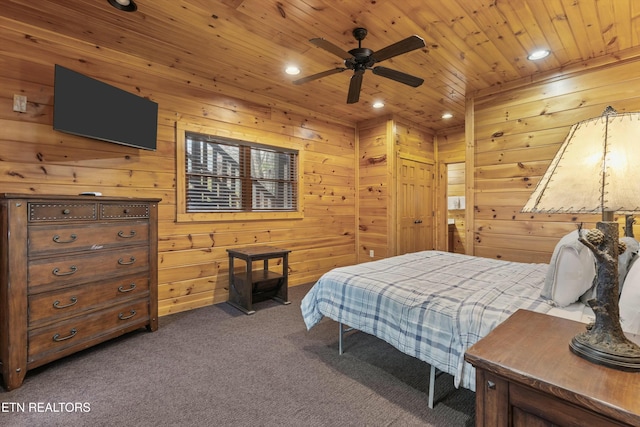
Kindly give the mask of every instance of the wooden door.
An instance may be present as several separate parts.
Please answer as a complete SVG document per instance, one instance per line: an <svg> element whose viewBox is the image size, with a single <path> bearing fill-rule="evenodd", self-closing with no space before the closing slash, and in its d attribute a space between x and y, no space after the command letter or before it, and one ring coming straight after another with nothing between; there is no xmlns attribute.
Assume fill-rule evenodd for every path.
<svg viewBox="0 0 640 427"><path fill-rule="evenodd" d="M397 227L397 255L401 254L434 249L433 226L434 219L433 202L433 194L434 168L433 164L417 160L400 157L398 161L398 175L397 216L398 220Z"/></svg>

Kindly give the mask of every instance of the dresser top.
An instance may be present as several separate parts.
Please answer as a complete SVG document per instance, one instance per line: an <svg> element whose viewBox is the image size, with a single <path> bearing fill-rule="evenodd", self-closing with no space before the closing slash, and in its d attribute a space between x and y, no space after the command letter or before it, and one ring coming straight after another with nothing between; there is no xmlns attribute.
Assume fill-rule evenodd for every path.
<svg viewBox="0 0 640 427"><path fill-rule="evenodd" d="M82 195L61 195L39 194L28 194L6 193L0 193L0 199L19 199L55 201L61 200L84 201L117 201L121 202L125 201L136 202L153 202L158 203L163 199L157 198L136 198L122 197L104 196Z"/></svg>
<svg viewBox="0 0 640 427"><path fill-rule="evenodd" d="M569 347L570 340L578 333L584 331L586 324L526 310L518 310L508 319L497 327L484 338L467 350L465 360L478 368L501 376L513 382L519 383L625 422L640 426L640 372L625 372L592 363L572 353ZM640 344L640 335L625 334L631 340Z"/></svg>

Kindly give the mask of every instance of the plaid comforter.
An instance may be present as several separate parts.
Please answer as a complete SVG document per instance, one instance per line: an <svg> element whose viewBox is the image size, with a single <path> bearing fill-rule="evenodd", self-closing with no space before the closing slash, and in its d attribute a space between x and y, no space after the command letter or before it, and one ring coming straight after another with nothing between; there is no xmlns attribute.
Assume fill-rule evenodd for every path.
<svg viewBox="0 0 640 427"><path fill-rule="evenodd" d="M336 268L322 276L302 300L301 309L305 324L309 330L325 316L384 340L403 352L424 361L453 376L455 386L475 390L475 369L463 360L465 351L518 309L546 312L552 308L540 295L548 264L519 263L437 251L423 251L345 267Z"/></svg>

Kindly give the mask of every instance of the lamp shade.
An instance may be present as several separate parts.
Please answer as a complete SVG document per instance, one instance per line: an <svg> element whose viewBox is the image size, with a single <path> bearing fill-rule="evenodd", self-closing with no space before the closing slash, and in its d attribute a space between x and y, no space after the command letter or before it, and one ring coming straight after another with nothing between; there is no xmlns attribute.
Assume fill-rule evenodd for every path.
<svg viewBox="0 0 640 427"><path fill-rule="evenodd" d="M640 112L618 114L609 106L602 116L582 121L573 125L559 150L539 183L521 212L546 213L596 213L613 212L630 214L640 211Z"/></svg>

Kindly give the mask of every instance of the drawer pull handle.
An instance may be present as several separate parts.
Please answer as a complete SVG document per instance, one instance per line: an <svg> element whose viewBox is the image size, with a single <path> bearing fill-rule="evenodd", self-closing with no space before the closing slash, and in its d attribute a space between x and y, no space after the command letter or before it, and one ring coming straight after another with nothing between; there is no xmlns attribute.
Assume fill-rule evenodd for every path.
<svg viewBox="0 0 640 427"><path fill-rule="evenodd" d="M136 261L135 257L131 256L130 259L130 261L124 261L123 258L121 258L118 260L118 264L121 265L132 265Z"/></svg>
<svg viewBox="0 0 640 427"><path fill-rule="evenodd" d="M124 313L119 313L118 317L119 317L120 320L125 320L129 319L133 317L137 314L135 310L131 310L130 313L130 315L126 316L125 317Z"/></svg>
<svg viewBox="0 0 640 427"><path fill-rule="evenodd" d="M118 287L118 291L122 293L125 293L133 291L136 287L136 285L135 283L131 283L128 289L126 289L122 286L120 286Z"/></svg>
<svg viewBox="0 0 640 427"><path fill-rule="evenodd" d="M71 209L64 209L62 212L63 215L69 215L71 211L69 210Z"/></svg>
<svg viewBox="0 0 640 427"><path fill-rule="evenodd" d="M130 209L126 208L123 210L124 214L128 214L130 213Z"/></svg>
<svg viewBox="0 0 640 427"><path fill-rule="evenodd" d="M70 243L74 242L77 238L77 235L75 234L71 234L69 240L60 240L61 237L59 235L55 235L52 240L56 243L62 243L60 244L66 243Z"/></svg>
<svg viewBox="0 0 640 427"><path fill-rule="evenodd" d="M77 330L74 328L70 330L70 334L64 337L60 337L60 334L55 334L53 337L53 341L56 342L60 342L72 338L77 334Z"/></svg>
<svg viewBox="0 0 640 427"><path fill-rule="evenodd" d="M53 303L53 307L57 309L62 309L73 306L74 305L78 302L77 298L75 296L70 298L71 303L64 305L60 305L60 301L58 300L57 300Z"/></svg>
<svg viewBox="0 0 640 427"><path fill-rule="evenodd" d="M59 268L54 268L52 272L54 276L67 276L73 274L78 270L76 266L74 265L72 265L69 270L70 271L61 273Z"/></svg>
<svg viewBox="0 0 640 427"><path fill-rule="evenodd" d="M136 234L135 230L131 230L129 233L129 235L124 235L126 234L122 231L119 231L118 234L119 237L126 238L131 238L135 236Z"/></svg>
<svg viewBox="0 0 640 427"><path fill-rule="evenodd" d="M492 390L496 389L496 383L493 381L487 381L487 385L488 389Z"/></svg>

